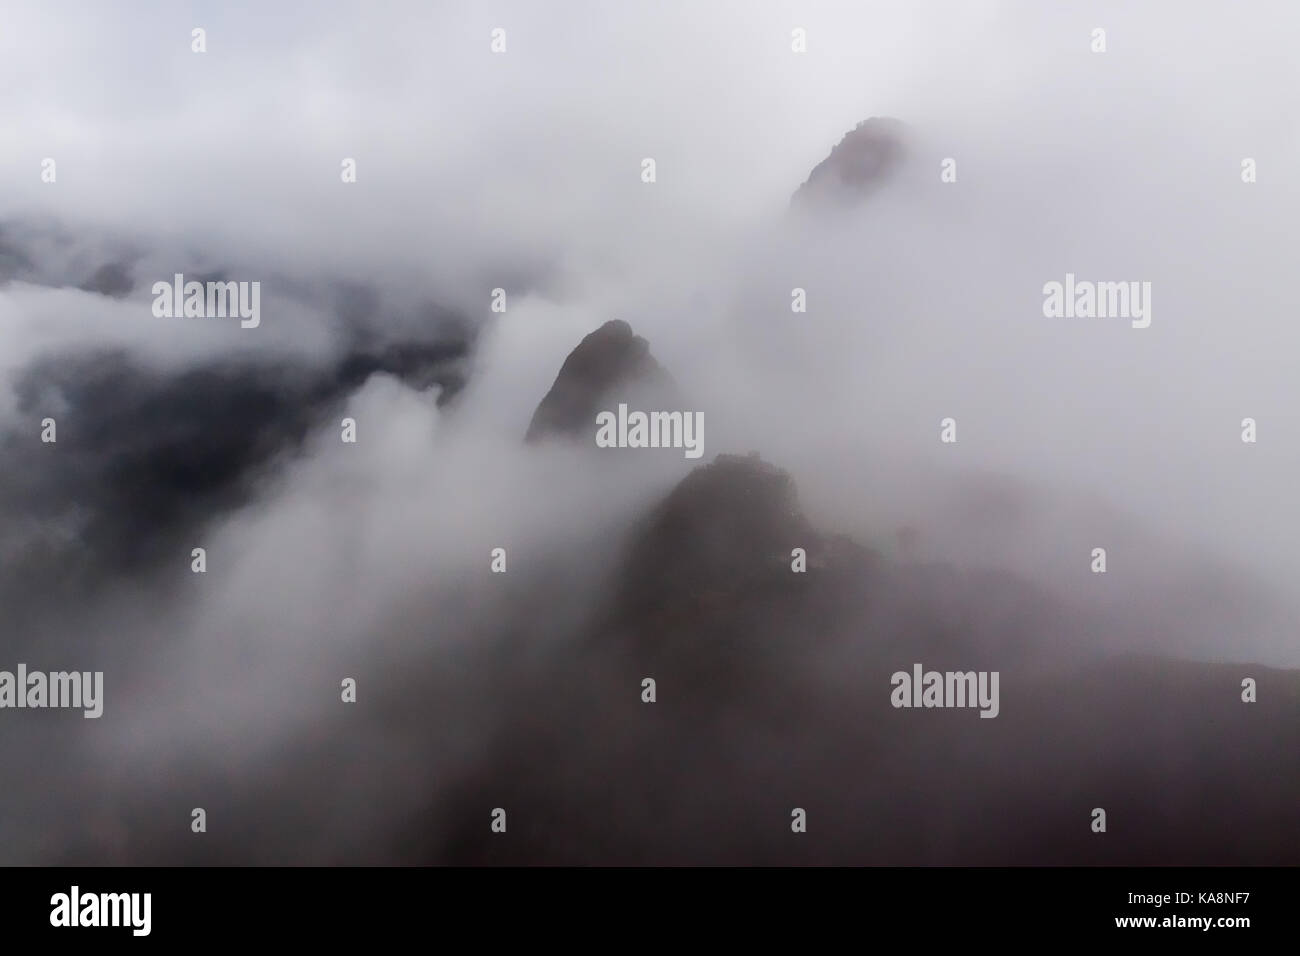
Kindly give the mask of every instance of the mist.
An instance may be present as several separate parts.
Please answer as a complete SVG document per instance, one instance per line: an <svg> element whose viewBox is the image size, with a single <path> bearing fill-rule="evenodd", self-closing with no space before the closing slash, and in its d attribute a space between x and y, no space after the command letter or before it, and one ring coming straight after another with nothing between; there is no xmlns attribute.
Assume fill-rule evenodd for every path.
<svg viewBox="0 0 1300 956"><path fill-rule="evenodd" d="M1279 1L1230 18L1211 4L952 3L663 3L645 9L595 3L138 4L128 19L93 4L14 3L0 44L0 104L11 124L0 158L0 552L7 666L105 671L104 717L8 711L0 754L24 771L6 791L0 821L3 862L483 862L457 828L467 818L487 832L486 779L591 805L589 766L620 766L618 734L642 734L613 701L640 651L584 643L607 626L629 541L696 463L674 456L605 455L574 442L523 443L530 416L578 341L610 319L627 320L707 421L704 458L756 451L792 476L810 525L895 559L900 528L917 528L916 565L1013 576L1026 603L1056 601L1027 627L1050 648L1033 665L1061 680L1101 654L1169 655L1187 661L1299 668L1300 517L1286 505L1300 459L1286 239L1300 209L1295 11ZM746 775L800 760L799 731L843 734L824 695L865 721L886 698L888 669L852 635L884 624L846 604L797 660L755 652L758 686L782 684L791 725L777 732L720 678L706 731L683 713L664 720L685 781L707 779L718 741ZM880 115L904 122L903 161L861 198L808 214L790 196L849 129ZM262 322L153 316L151 285L176 275L262 282ZM1044 283L1079 280L1150 282L1150 320L1044 317ZM624 845L620 859L681 861L700 824L687 809L646 805L608 833L658 820L662 853ZM973 585L960 599L979 636L970 655L1014 672L1010 652L995 645L998 597ZM891 795L808 760L808 774L839 785L841 816ZM537 725L578 744L563 756L525 752ZM744 856L738 822L715 852ZM193 807L207 810L211 838L188 829ZM723 786L700 804L718 815L734 792ZM58 443L40 441L45 417L58 421ZM1090 569L1096 547L1108 550L1105 576ZM1258 421L1258 442L1241 441L1245 417ZM806 29L807 53L792 52L792 29ZM494 548L507 551L507 573L491 572Z"/></svg>

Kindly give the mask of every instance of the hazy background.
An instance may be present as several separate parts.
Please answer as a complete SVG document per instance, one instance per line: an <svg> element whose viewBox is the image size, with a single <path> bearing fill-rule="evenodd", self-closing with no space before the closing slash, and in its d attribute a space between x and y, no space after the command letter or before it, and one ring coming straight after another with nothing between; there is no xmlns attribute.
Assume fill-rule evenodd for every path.
<svg viewBox="0 0 1300 956"><path fill-rule="evenodd" d="M937 3L120 3L10 3L0 26L0 247L15 265L0 292L0 426L6 435L0 552L12 581L0 668L105 669L105 717L7 711L3 748L33 768L26 784L7 789L0 841L6 863L48 858L91 836L106 854L130 844L133 822L108 794L142 789L168 795L182 834L192 806L238 805L239 793L186 782L194 762L239 781L287 766L288 741L338 713L338 680L357 677L359 699L417 700L419 721L356 717L359 764L319 768L341 778L337 797L303 808L304 843L326 857L473 760L494 713L472 655L512 606L493 589L553 588L553 612L512 655L562 639L600 588L620 530L691 466L641 468L562 447L525 448L520 440L532 411L578 339L610 318L627 319L706 414L705 455L755 449L794 474L813 521L887 549L900 523L918 525L928 554L1018 570L1083 606L1125 609L1154 622L1141 649L1284 666L1300 665L1291 583L1300 567L1300 513L1289 504L1300 461L1291 289L1300 151L1296 11L1292 4L953 2ZM181 514L175 543L124 569L116 558L156 530L148 495L90 498L127 450L192 427L194 404L216 409L256 379L305 416L295 434L267 433L275 450L244 475L245 497ZM790 194L849 128L879 114L909 123L911 158L898 177L851 213L807 222L786 217ZM344 361L359 340L410 349L465 342L466 387L450 406L388 374L323 394L293 383ZM260 329L221 319L154 319L151 283L211 270L263 285ZM1041 286L1069 272L1083 280L1152 282L1152 326L1134 330L1127 319L1044 319ZM108 370L167 395L143 418L131 387L105 386L80 403L56 370ZM127 262L136 288L122 300L76 289L102 264ZM219 370L196 389L166 387L198 368ZM401 683L411 660L432 674L426 690ZM487 572L495 546L510 552L506 580ZM57 446L37 442L45 414L60 421ZM1089 573L1091 548L1108 548L1108 575ZM358 444L338 442L342 416L357 418ZM207 547L209 573L191 575L189 551ZM939 421L957 419L958 444L939 444ZM99 510L114 517L92 541L83 530ZM807 289L808 314L790 313L791 288ZM1259 443L1239 441L1245 416L1259 421ZM510 292L504 315L489 312L494 287ZM1241 183L1242 158L1258 161L1258 183ZM207 53L190 52L192 28L207 29ZM357 160L358 183L339 181L344 157ZM1107 53L1090 53L1092 28L1106 29ZM808 53L791 53L792 28L806 29ZM957 160L957 183L939 182L943 158ZM43 158L57 160L57 184L40 182ZM494 27L506 29L507 53L489 52ZM657 160L657 183L641 182L642 158ZM94 448L75 439L93 411ZM238 401L222 427L240 430Z"/></svg>

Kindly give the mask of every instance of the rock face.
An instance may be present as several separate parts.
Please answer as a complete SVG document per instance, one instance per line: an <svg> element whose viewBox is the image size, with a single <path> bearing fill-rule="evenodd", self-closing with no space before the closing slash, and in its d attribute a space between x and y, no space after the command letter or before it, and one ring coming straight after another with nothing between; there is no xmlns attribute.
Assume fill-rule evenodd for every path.
<svg viewBox="0 0 1300 956"><path fill-rule="evenodd" d="M596 415L603 410L613 410L621 401L633 407L642 399L657 392L664 395L675 391L672 379L650 353L647 340L634 334L629 323L613 319L585 337L566 359L553 385L537 407L524 438L530 442L553 436L580 438L594 435Z"/></svg>
<svg viewBox="0 0 1300 956"><path fill-rule="evenodd" d="M905 155L905 125L897 119L880 117L865 120L844 136L827 157L813 169L807 181L795 192L792 202L796 207L839 205L857 202L894 173Z"/></svg>

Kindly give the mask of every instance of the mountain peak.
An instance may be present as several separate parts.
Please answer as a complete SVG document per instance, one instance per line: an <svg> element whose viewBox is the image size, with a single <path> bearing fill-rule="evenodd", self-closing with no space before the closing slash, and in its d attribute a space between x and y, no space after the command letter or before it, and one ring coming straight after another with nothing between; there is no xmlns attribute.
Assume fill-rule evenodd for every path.
<svg viewBox="0 0 1300 956"><path fill-rule="evenodd" d="M887 117L873 117L860 122L833 147L829 155L812 170L808 178L794 194L793 201L836 204L859 199L894 174L905 153L905 125L900 120Z"/></svg>
<svg viewBox="0 0 1300 956"><path fill-rule="evenodd" d="M698 467L682 479L641 526L631 549L624 579L623 608L635 614L652 607L691 602L702 593L731 592L776 580L789 580L790 548L802 545L815 548L816 533L800 511L792 477L786 472L752 453L748 456L719 454L712 463Z"/></svg>
<svg viewBox="0 0 1300 956"><path fill-rule="evenodd" d="M648 340L636 335L626 321L616 319L609 321L583 338L564 361L554 383L536 408L524 439L531 442L553 435L578 437L595 428L596 415L611 404L634 401L633 395L647 388L671 386L671 378L651 355Z"/></svg>

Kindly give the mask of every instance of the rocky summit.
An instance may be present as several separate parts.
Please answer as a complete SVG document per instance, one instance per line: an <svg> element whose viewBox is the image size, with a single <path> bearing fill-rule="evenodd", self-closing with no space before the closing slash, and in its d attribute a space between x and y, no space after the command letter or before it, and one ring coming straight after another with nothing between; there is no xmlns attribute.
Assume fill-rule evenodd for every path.
<svg viewBox="0 0 1300 956"><path fill-rule="evenodd" d="M792 202L796 207L807 206L841 205L859 200L891 177L900 165L906 153L905 125L897 119L878 117L862 121L833 147L829 155L812 170L808 178L795 192Z"/></svg>
<svg viewBox="0 0 1300 956"><path fill-rule="evenodd" d="M647 340L635 334L627 321L611 320L584 338L565 360L553 385L537 406L524 439L530 442L557 436L572 438L589 437L594 434L597 414L623 403L636 407L652 394L667 395L676 392L672 379L651 354Z"/></svg>

